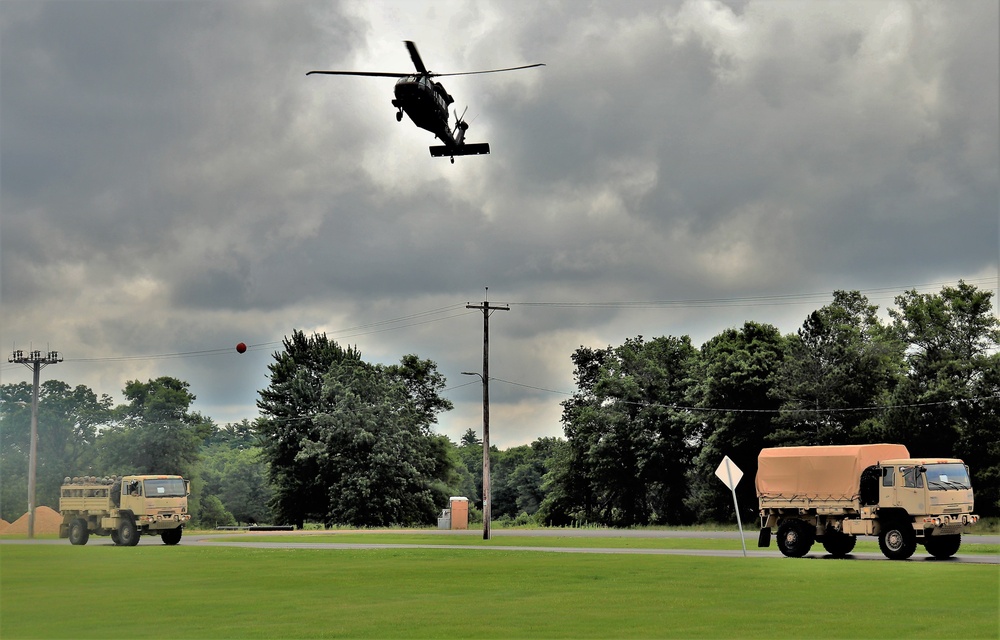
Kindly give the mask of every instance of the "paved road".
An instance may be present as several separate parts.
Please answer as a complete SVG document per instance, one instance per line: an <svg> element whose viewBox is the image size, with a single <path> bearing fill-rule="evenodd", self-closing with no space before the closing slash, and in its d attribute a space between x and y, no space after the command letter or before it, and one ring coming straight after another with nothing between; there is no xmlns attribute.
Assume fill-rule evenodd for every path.
<svg viewBox="0 0 1000 640"><path fill-rule="evenodd" d="M463 531L421 530L376 530L350 531L339 530L335 531L300 531L286 532L187 534L180 544L235 547L331 550L346 549L449 549L469 551L489 550L508 551L512 550L557 553L567 553L704 556L709 557L743 557L742 547L737 542L732 550L645 549L559 547L488 545L345 543L303 541L303 537L341 533L361 534L378 533L439 535L443 537L458 536L481 536L481 530ZM684 538L725 539L740 540L739 532L590 529L507 530L495 528L491 533L494 539L508 537L571 537ZM981 564L1000 565L1000 555L962 554L944 561L925 554L919 546L918 552L907 561L953 564ZM783 559L776 547L760 550L756 547L756 532L748 532L747 537L747 557ZM964 543L1000 544L1000 535L979 536L968 535L963 537ZM880 553L859 552L850 554L845 560L889 561ZM0 540L0 544L69 544L66 540L7 540ZM824 560L838 560L823 552L820 544L805 559ZM285 542L265 542L252 538L266 536L272 540L276 536L291 536L296 539ZM91 536L89 544L112 546L110 538ZM142 536L139 543L145 545L162 545L158 537Z"/></svg>
<svg viewBox="0 0 1000 640"><path fill-rule="evenodd" d="M313 549L433 549L527 551L558 553L585 553L727 557L743 557L742 545L735 544L733 550L717 550L549 547L493 545L406 544L303 542L300 536L296 542L256 542L252 540L221 539L215 534L193 535L186 539L195 544L200 543L238 547L263 548L271 547ZM725 539L740 540L739 532L588 529L494 530L490 533L494 539L506 537L574 537L683 538ZM916 562L983 564L1000 564L1000 555L966 554L943 560L922 553L922 547L909 561ZM411 531L392 530L388 531L359 531L350 533L434 534L444 536L481 536L481 530L465 531L421 530ZM760 550L756 547L756 532L747 535L747 557L784 558L776 548ZM1000 536L963 536L967 543L1000 544ZM846 559L888 561L881 553L852 553ZM816 546L820 551L807 554L806 559L837 560ZM298 532L282 532L282 535L320 535L334 533L325 531ZM273 536L275 532L259 534Z"/></svg>

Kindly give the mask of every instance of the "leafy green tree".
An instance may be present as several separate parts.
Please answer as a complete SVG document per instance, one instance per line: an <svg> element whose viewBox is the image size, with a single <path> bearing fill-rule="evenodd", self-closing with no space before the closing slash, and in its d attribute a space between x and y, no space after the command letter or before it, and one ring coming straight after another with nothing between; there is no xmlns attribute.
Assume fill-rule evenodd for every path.
<svg viewBox="0 0 1000 640"><path fill-rule="evenodd" d="M477 433L473 429L469 428L463 435L460 442L460 446L473 446L477 445L482 446L482 440L478 438Z"/></svg>
<svg viewBox="0 0 1000 640"><path fill-rule="evenodd" d="M149 473L176 474L189 479L194 477L202 445L215 429L211 420L189 409L196 397L190 392L188 383L165 376L144 383L134 380L128 382L123 392L128 403L115 408L116 423L101 433L97 440L103 474Z"/></svg>
<svg viewBox="0 0 1000 640"><path fill-rule="evenodd" d="M770 325L747 322L740 329L727 329L704 344L694 370L694 383L689 390L689 402L695 409L689 413L690 425L689 438L700 449L689 474L691 492L687 502L701 521L729 522L734 517L730 490L714 475L716 469L726 455L744 472L744 480L736 487L744 521L754 517L757 503L753 479L756 475L758 454L774 429L773 423L780 402L772 393L785 351L784 340L776 328Z"/></svg>
<svg viewBox="0 0 1000 640"><path fill-rule="evenodd" d="M517 502L521 489L515 476L517 469L527 470L532 467L533 453L529 445L523 445L496 452L491 458L491 485L493 501L491 507L492 516L496 519L506 516L515 519L520 512Z"/></svg>
<svg viewBox="0 0 1000 640"><path fill-rule="evenodd" d="M886 440L905 444L914 456L953 456L961 458L970 466L977 497L977 509L983 515L1000 515L1000 447L996 433L1000 408L1000 324L992 309L991 293L961 282L957 287L944 287L939 294L921 294L911 290L896 298L897 309L890 309L894 330L899 340L906 344L906 374L891 396L891 407L874 433Z"/></svg>
<svg viewBox="0 0 1000 640"><path fill-rule="evenodd" d="M567 526L586 519L587 512L583 507L587 501L580 496L585 496L589 488L581 470L582 465L573 458L577 453L572 442L560 439L555 441L551 451L546 460L546 472L542 479L540 487L543 497L535 516L538 522L553 526Z"/></svg>
<svg viewBox="0 0 1000 640"><path fill-rule="evenodd" d="M546 525L565 526L581 522L597 521L599 517L597 508L598 498L592 479L592 464L589 456L591 435L595 430L597 420L595 414L599 401L595 391L605 363L614 357L613 348L595 349L581 346L571 356L574 366L574 375L578 389L572 398L563 403L563 414L561 419L566 440L566 445L554 451L548 465L549 470L543 480L544 498L540 506L538 516Z"/></svg>
<svg viewBox="0 0 1000 640"><path fill-rule="evenodd" d="M1000 352L995 350L992 354L983 359L981 373L972 383L970 391L975 400L971 400L963 410L966 418L965 428L956 445L956 454L971 467L975 493L976 507L980 514L986 517L1000 517L1000 438L997 434L997 427L1000 423Z"/></svg>
<svg viewBox="0 0 1000 640"><path fill-rule="evenodd" d="M270 385L259 392L257 405L262 414L254 426L269 466L270 479L275 493L272 506L277 522L293 524L301 528L306 520L328 522L327 491L320 474L319 458L302 453L313 448L312 444L320 439L321 430L315 419L330 409L323 391L323 379L334 365L346 362L361 362L360 352L353 348L343 349L324 334L307 335L297 330L283 340L283 351L274 353L274 362L269 365Z"/></svg>
<svg viewBox="0 0 1000 640"><path fill-rule="evenodd" d="M684 400L690 381L690 368L696 353L688 338L661 337L647 342L640 336L618 347L599 351L583 348L577 350L573 357L579 389L572 399L564 403L563 424L571 449L565 465L555 464L556 475L562 474L563 489L559 492L563 513L560 520L572 514L616 526L656 523L677 523L687 521L685 472L694 453L687 441L684 416L676 407ZM556 514L554 501L549 501L542 516L551 520Z"/></svg>
<svg viewBox="0 0 1000 640"><path fill-rule="evenodd" d="M434 469L430 482L430 486L435 496L435 504L441 505L447 504L449 496L462 496L473 500L475 493L475 482L471 475L465 467L458 449L446 435L432 435L429 442L431 454L434 461Z"/></svg>
<svg viewBox="0 0 1000 640"><path fill-rule="evenodd" d="M467 480L466 486L467 490L463 495L469 498L470 502L482 509L482 499L483 477L482 471L483 455L483 444L474 430L470 428L465 432L455 452L461 465L461 473ZM491 464L493 459L492 453L497 449L491 446ZM495 508L495 504L491 509L491 515Z"/></svg>
<svg viewBox="0 0 1000 640"><path fill-rule="evenodd" d="M781 412L775 420L776 431L767 438L776 445L787 446L848 444L865 440L864 433L879 416L875 408L884 404L903 370L903 344L893 337L877 316L877 308L858 292L835 291L832 303L810 314L796 334L787 337L785 357L779 369L772 395L781 402Z"/></svg>
<svg viewBox="0 0 1000 640"><path fill-rule="evenodd" d="M464 433L457 446L453 446L451 453L453 463L460 478L456 490L456 495L467 497L470 501L470 506L482 505L482 443L474 430L470 428Z"/></svg>
<svg viewBox="0 0 1000 640"><path fill-rule="evenodd" d="M496 464L491 468L493 495L492 511L495 517L507 516L515 520L520 514L535 515L545 497L543 486L544 479L549 470L548 465L554 451L562 441L555 438L539 438L529 445L523 445L498 452L496 456Z"/></svg>
<svg viewBox="0 0 1000 640"><path fill-rule="evenodd" d="M429 434L423 430L426 425L413 419L416 414L404 387L374 366L353 362L334 367L327 376L324 392L328 399L329 410L316 418L320 430L318 440L309 442L299 457L314 459L327 487L328 521L361 527L432 523L438 511L430 481L434 476L436 458L431 453Z"/></svg>
<svg viewBox="0 0 1000 640"><path fill-rule="evenodd" d="M107 396L98 397L91 389L83 385L72 387L59 380L45 380L39 386L36 474L36 504L58 508L59 486L65 476L94 475L94 445L98 429L110 421L112 400ZM0 514L9 521L23 514L27 507L27 485L32 393L32 384L26 383L0 385L0 510Z"/></svg>
<svg viewBox="0 0 1000 640"><path fill-rule="evenodd" d="M244 419L238 423L230 423L220 428L215 429L211 436L206 440L206 446L210 446L221 445L228 449L237 449L242 450L251 448L257 446L258 442L258 438L253 424L248 419Z"/></svg>
<svg viewBox="0 0 1000 640"><path fill-rule="evenodd" d="M355 349L344 350L321 334L308 337L297 331L284 342L285 352L275 354L270 387L260 392L258 406L263 413L256 426L276 491L274 503L277 520L302 525L307 520L363 526L432 523L447 496L443 495L452 480L451 460L446 443L430 432L437 413L452 406L438 395L445 383L432 362L406 355L400 365L386 367L365 363Z"/></svg>
<svg viewBox="0 0 1000 640"><path fill-rule="evenodd" d="M212 443L202 451L202 469L200 474L204 483L201 489L201 496L216 496L238 523L269 523L273 521L270 504L274 493L268 479L267 464L259 447L245 446L246 441L236 434L242 431L241 425L231 425L217 431L217 435L211 438Z"/></svg>
<svg viewBox="0 0 1000 640"><path fill-rule="evenodd" d="M196 526L207 528L212 528L220 526L232 526L236 525L236 520L233 515L227 510L219 498L214 495L207 495L200 500L199 507L195 513Z"/></svg>
<svg viewBox="0 0 1000 640"><path fill-rule="evenodd" d="M400 364L387 366L382 369L381 374L402 385L406 392L410 413L416 412L412 417L423 429L428 430L430 426L437 423L437 414L453 409L452 403L439 395L446 385L445 377L438 372L436 364L430 360L422 360L412 354L406 354L401 360Z"/></svg>

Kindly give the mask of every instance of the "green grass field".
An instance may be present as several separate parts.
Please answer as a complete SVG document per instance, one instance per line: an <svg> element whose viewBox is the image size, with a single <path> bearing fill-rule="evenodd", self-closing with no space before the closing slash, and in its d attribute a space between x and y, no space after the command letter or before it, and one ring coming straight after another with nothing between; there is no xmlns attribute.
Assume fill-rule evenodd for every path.
<svg viewBox="0 0 1000 640"><path fill-rule="evenodd" d="M245 533L217 537L218 541L245 541L250 539L256 542L372 544L445 545L509 547L562 547L579 548L731 550L742 550L739 539L727 539L619 536L595 537L518 535L508 531L503 536L494 535L490 541L483 540L479 532L445 535L417 531L406 533L398 532L365 532L345 531L333 533L288 534L270 536L263 534L253 534L251 539ZM959 555L979 554L1000 555L1000 545L970 542L967 536L962 543ZM860 537L855 548L857 552L881 553L876 537ZM747 550L758 550L756 532L749 532L746 537ZM820 554L825 553L821 544L817 542L811 551ZM922 546L918 546L916 556L927 555ZM777 549L776 544L772 539L771 550Z"/></svg>
<svg viewBox="0 0 1000 640"><path fill-rule="evenodd" d="M890 638L997 638L1000 624L1000 574L997 566L917 562L884 562L549 553L511 550L393 549L353 550L214 548L211 544L125 547L66 545L0 545L0 638L97 638L139 636L179 638L476 637L515 638L527 637Z"/></svg>

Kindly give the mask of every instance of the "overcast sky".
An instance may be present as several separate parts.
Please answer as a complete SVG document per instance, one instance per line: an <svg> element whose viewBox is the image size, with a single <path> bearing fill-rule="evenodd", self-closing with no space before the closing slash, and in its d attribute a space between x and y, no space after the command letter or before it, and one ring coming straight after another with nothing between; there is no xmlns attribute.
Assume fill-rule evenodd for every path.
<svg viewBox="0 0 1000 640"><path fill-rule="evenodd" d="M574 389L571 355L580 345L602 348L635 336L690 335L696 345L749 319L792 333L838 289L860 289L884 310L908 287L933 292L960 279L996 291L1000 258L998 7L996 0L926 1L486 1L4 1L0 5L0 320L3 348L58 350L66 360L42 374L121 399L126 380L173 376L191 383L196 409L220 424L258 416L255 403L281 339L294 329L324 333L374 362L395 363L408 352L437 362L456 410L442 416L438 429L456 441L468 427L481 431L481 384L461 371L482 371L483 317L473 303L510 304L490 317L491 441L503 448L561 434L561 404ZM304 75L314 69L409 72L413 67L402 41L415 41L429 70L446 73L545 63L537 69L441 79L471 123L466 139L491 143L491 156L430 158L433 135L393 116L393 79ZM2 383L31 380L27 367L2 362Z"/></svg>

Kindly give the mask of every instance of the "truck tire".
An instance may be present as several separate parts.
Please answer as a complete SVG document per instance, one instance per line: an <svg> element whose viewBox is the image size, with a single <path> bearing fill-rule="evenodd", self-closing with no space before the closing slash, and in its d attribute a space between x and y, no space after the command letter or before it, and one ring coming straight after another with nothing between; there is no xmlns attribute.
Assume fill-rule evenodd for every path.
<svg viewBox="0 0 1000 640"><path fill-rule="evenodd" d="M882 552L887 558L894 560L905 560L911 557L915 551L917 543L915 533L909 523L903 522L896 522L885 525L879 535L879 545Z"/></svg>
<svg viewBox="0 0 1000 640"><path fill-rule="evenodd" d="M122 546L134 546L138 544L139 538L139 533L135 523L131 516L126 514L122 516L121 521L117 530L118 534L119 542Z"/></svg>
<svg viewBox="0 0 1000 640"><path fill-rule="evenodd" d="M779 525L777 533L777 545L782 554L788 557L803 557L808 553L814 541L814 534L808 524L803 521L794 519L784 521Z"/></svg>
<svg viewBox="0 0 1000 640"><path fill-rule="evenodd" d="M822 543L825 549L830 555L840 558L844 557L852 551L856 544L856 536L837 532L829 532L823 538Z"/></svg>
<svg viewBox="0 0 1000 640"><path fill-rule="evenodd" d="M117 528L110 531L110 536L111 538L113 543L117 546L121 544L120 539L118 536Z"/></svg>
<svg viewBox="0 0 1000 640"><path fill-rule="evenodd" d="M943 559L949 558L956 554L960 547L961 543L961 534L954 535L932 536L925 538L924 543L925 548L928 553L936 558Z"/></svg>
<svg viewBox="0 0 1000 640"><path fill-rule="evenodd" d="M179 543L182 537L183 527L178 527L175 529L165 530L161 532L161 538L164 544L169 545L175 545Z"/></svg>
<svg viewBox="0 0 1000 640"><path fill-rule="evenodd" d="M89 536L87 521L82 518L77 518L72 521L69 526L69 540L72 545L84 545L88 542Z"/></svg>

